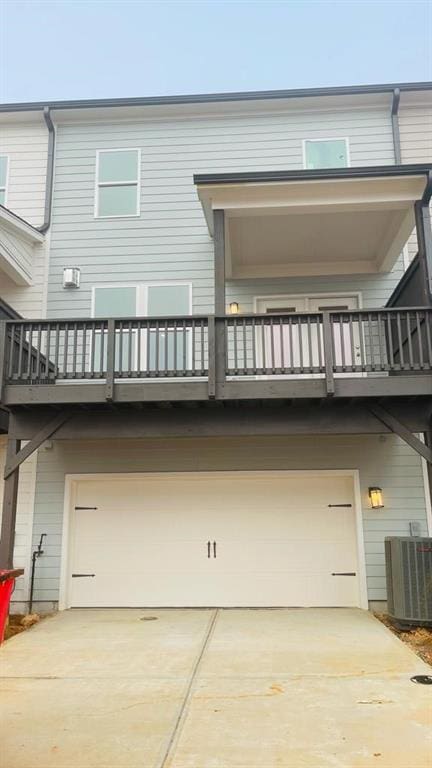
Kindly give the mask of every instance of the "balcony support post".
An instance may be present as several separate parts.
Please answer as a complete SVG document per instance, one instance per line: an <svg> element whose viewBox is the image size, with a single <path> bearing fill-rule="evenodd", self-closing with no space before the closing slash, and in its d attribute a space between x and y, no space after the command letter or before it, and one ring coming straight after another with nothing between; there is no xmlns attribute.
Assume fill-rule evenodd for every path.
<svg viewBox="0 0 432 768"><path fill-rule="evenodd" d="M3 479L7 480L31 454L41 446L43 442L52 437L55 433L72 415L72 411L66 410L57 414L53 419L43 426L21 450L18 448L10 459L7 456ZM13 430L13 416L11 413L9 429L11 434Z"/></svg>
<svg viewBox="0 0 432 768"><path fill-rule="evenodd" d="M432 192L432 174L430 174L428 184L423 199L415 203L415 210L416 232L418 244L418 250L420 271L422 279L421 284L423 292L422 299L423 306L432 306L432 233L431 218L429 206Z"/></svg>
<svg viewBox="0 0 432 768"><path fill-rule="evenodd" d="M432 462L426 462L426 467L427 483L425 477L425 492L427 492L427 484L429 487L429 492L431 504L432 507ZM432 453L432 419L430 419L429 424L429 428L423 435L425 444L429 449ZM432 534L432 529L429 532L430 537Z"/></svg>
<svg viewBox="0 0 432 768"><path fill-rule="evenodd" d="M225 289L225 215L224 210L214 210L213 214L214 218L214 270L215 296L214 303L216 316L225 315L226 308Z"/></svg>
<svg viewBox="0 0 432 768"><path fill-rule="evenodd" d="M4 482L3 501L2 520L0 540L0 569L11 569L13 566L13 557L15 538L17 503L19 476L19 464L8 476ZM20 449L21 441L10 436L7 441L6 462L8 464L14 461Z"/></svg>
<svg viewBox="0 0 432 768"><path fill-rule="evenodd" d="M1 320L0 323L0 404L2 400L3 388L5 376L6 354L7 325L5 320Z"/></svg>
<svg viewBox="0 0 432 768"><path fill-rule="evenodd" d="M369 405L369 409L376 417L380 421L389 429L397 435L430 464L432 464L432 449L417 437L401 422L379 404Z"/></svg>
<svg viewBox="0 0 432 768"><path fill-rule="evenodd" d="M223 384L225 380L226 362L225 347L226 349L226 330L224 318L226 311L226 285L225 262L225 214L224 210L214 210L214 253L215 267L214 271L215 279L215 317L214 340L214 360L212 364L209 357L209 371L214 364L214 370L211 375L214 376L214 397L218 397L218 387ZM209 346L209 354L210 356L210 344Z"/></svg>
<svg viewBox="0 0 432 768"><path fill-rule="evenodd" d="M109 318L107 325L107 360L106 383L106 400L111 403L114 399L114 390L115 368L115 341L116 337L115 326L115 319Z"/></svg>
<svg viewBox="0 0 432 768"><path fill-rule="evenodd" d="M333 337L330 316L329 312L324 311L322 316L323 328L324 363L325 367L326 393L328 397L332 397L335 393L334 378L334 372Z"/></svg>

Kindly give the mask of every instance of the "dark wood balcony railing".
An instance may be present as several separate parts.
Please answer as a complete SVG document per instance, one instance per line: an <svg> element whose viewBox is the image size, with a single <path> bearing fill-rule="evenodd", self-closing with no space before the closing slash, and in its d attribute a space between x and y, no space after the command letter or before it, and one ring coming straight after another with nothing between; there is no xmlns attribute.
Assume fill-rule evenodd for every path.
<svg viewBox="0 0 432 768"><path fill-rule="evenodd" d="M267 396L305 396L346 392L336 381L352 381L352 394L357 395L368 388L360 380L381 379L381 390L375 386L376 393L432 394L432 309L419 307L366 310L336 310L320 313L211 316L144 318L49 320L39 321L17 320L3 321L2 384L6 392L14 390L14 397L4 397L6 404L26 401L24 392L17 394L17 387L31 387L30 402L35 400L35 387L46 387L47 395L36 398L37 402L50 402L47 385L99 383L105 386L106 399L113 399L113 387L133 381L141 387L134 390L133 399L192 399ZM401 390L391 378L408 376L418 381ZM56 391L55 402L70 402L64 386L63 395ZM147 380L157 380L159 395L144 385ZM82 388L83 402L98 390ZM127 400L128 395L124 387L122 399Z"/></svg>
<svg viewBox="0 0 432 768"><path fill-rule="evenodd" d="M335 374L420 372L432 370L432 309L414 309L344 310L319 313L248 315L230 316L226 319L227 331L227 376L283 375L296 376L325 374L329 369Z"/></svg>

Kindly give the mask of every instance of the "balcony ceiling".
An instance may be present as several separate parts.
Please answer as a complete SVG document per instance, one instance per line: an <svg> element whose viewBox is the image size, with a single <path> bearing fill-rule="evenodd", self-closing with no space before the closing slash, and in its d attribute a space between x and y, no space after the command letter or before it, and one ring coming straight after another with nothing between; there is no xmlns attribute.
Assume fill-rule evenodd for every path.
<svg viewBox="0 0 432 768"><path fill-rule="evenodd" d="M408 174L406 169L398 175L395 166L389 171L383 168L383 176L372 175L351 176L362 169L330 170L328 179L306 172L275 174L278 178L271 180L271 174L247 174L247 180L226 177L228 181L219 181L217 176L195 177L198 193L211 235L213 232L213 210L225 210L226 274L231 279L249 278L379 273L391 270L414 227L414 203L423 197L427 178L425 170ZM267 180L259 181L261 175Z"/></svg>

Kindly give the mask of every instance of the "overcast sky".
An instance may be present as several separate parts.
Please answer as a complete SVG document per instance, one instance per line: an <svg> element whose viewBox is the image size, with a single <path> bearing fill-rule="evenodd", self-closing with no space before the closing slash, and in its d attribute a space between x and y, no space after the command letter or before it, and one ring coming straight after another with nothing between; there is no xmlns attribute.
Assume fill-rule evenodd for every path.
<svg viewBox="0 0 432 768"><path fill-rule="evenodd" d="M163 0L152 2L144 0L0 0L0 102L156 95L225 91L271 89L427 80L432 79L432 0L342 0L330 2L326 0L254 0L197 0L190 2Z"/></svg>

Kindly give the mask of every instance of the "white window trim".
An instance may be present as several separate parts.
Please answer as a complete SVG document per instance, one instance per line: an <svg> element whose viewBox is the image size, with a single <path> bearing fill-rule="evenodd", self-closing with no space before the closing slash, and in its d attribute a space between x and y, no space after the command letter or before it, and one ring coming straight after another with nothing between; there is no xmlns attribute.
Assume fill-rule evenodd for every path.
<svg viewBox="0 0 432 768"><path fill-rule="evenodd" d="M141 149L137 147L120 147L122 148L98 149L96 151L95 180L94 211L94 218L99 219L114 219L135 218L140 216L141 182ZM133 151L137 152L137 180L130 180L110 182L99 182L99 159L101 154L112 152L125 152L128 151ZM99 215L99 191L100 187L124 186L135 184L137 188L137 200L136 213L128 214Z"/></svg>
<svg viewBox="0 0 432 768"><path fill-rule="evenodd" d="M9 155L4 154L0 154L0 157L5 158L6 158L6 175L5 184L4 186L0 185L0 190L4 190L5 194L5 198L3 203L1 204L5 207L7 207L8 200L9 180L10 159Z"/></svg>
<svg viewBox="0 0 432 768"><path fill-rule="evenodd" d="M306 147L307 142L315 143L320 142L340 141L344 141L346 146L347 166L345 167L351 167L350 145L348 137L324 137L320 138L306 138L302 140L302 147L303 169L308 170L312 170L307 168Z"/></svg>

